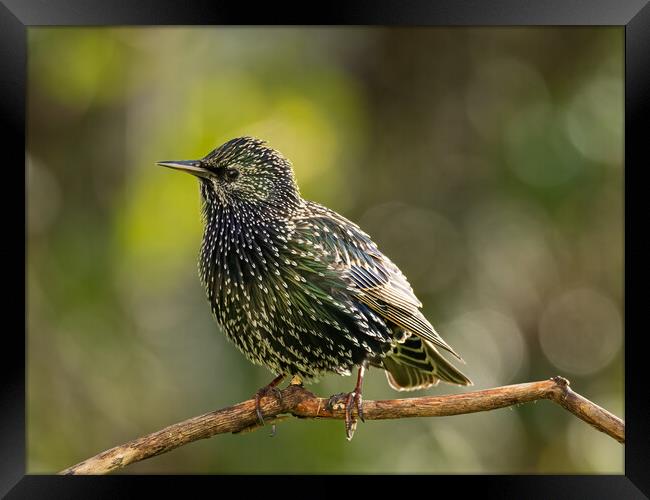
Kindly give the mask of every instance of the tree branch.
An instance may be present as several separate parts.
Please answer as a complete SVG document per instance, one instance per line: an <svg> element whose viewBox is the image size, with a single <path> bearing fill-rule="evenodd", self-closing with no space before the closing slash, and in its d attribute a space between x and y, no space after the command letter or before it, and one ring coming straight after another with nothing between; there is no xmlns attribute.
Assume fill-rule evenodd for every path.
<svg viewBox="0 0 650 500"><path fill-rule="evenodd" d="M548 399L558 404L595 428L624 444L624 421L571 390L568 381L560 376L549 380L512 385L491 389L453 395L364 402L363 407L365 420L374 420L457 415L492 410L543 399ZM133 463L162 454L194 441L225 433L238 433L252 431L260 427L256 416L254 399L250 399L236 405L189 419L108 450L64 470L59 474L105 474ZM299 385L291 385L281 392L281 402L274 397L264 397L261 404L266 424L274 423L290 417L328 419L344 419L344 408L327 409L328 399L317 397Z"/></svg>

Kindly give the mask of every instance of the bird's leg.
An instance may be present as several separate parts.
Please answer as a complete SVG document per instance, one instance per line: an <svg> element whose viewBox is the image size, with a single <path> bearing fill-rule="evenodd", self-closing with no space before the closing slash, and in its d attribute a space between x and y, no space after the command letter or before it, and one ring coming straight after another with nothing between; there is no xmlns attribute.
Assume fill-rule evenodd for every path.
<svg viewBox="0 0 650 500"><path fill-rule="evenodd" d="M280 384L286 375L282 374L273 379L270 383L257 391L255 395L255 407L257 415L260 425L264 425L264 421L263 416L261 410L260 404L262 397L269 395L271 392L279 400L281 401L281 391L277 387L278 384Z"/></svg>
<svg viewBox="0 0 650 500"><path fill-rule="evenodd" d="M359 417L364 423L363 408L362 389L364 376L368 366L368 362L364 359L358 370L357 382L353 391L349 393L345 393L337 394L331 397L328 402L328 408L333 409L335 405L340 404L344 399L345 403L345 418L346 436L348 440L352 439L356 426L356 420L352 413L355 406Z"/></svg>

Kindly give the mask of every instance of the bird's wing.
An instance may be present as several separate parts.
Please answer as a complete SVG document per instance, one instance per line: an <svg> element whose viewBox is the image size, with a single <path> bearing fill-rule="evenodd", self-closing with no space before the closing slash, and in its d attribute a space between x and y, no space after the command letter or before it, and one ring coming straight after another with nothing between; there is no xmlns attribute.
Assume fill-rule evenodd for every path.
<svg viewBox="0 0 650 500"><path fill-rule="evenodd" d="M415 295L408 281L396 265L381 253L371 238L356 225L335 212L310 201L307 209L295 219L296 229L301 238L314 246L333 269L339 272L346 283L348 289L357 299L389 322L432 343L448 351L460 359L459 355L444 341L420 311L422 305Z"/></svg>

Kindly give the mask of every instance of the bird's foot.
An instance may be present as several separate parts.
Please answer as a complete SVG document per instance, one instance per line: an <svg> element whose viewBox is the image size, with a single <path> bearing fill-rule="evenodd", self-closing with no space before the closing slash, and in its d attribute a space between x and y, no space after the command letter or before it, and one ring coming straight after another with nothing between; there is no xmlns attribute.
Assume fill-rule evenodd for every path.
<svg viewBox="0 0 650 500"><path fill-rule="evenodd" d="M363 401L361 392L356 390L349 393L342 393L336 394L330 397L327 404L327 409L332 410L345 409L345 419L346 437L348 441L351 440L356 429L357 421L353 414L353 410L356 408L357 414L362 421L365 422L363 411Z"/></svg>
<svg viewBox="0 0 650 500"><path fill-rule="evenodd" d="M264 420L261 409L261 401L263 397L268 396L274 396L278 401L278 402L282 403L282 392L277 386L284 378L284 376L278 376L270 383L257 391L255 395L255 408L259 423L263 426L264 424ZM273 429L273 436L275 433L275 429Z"/></svg>

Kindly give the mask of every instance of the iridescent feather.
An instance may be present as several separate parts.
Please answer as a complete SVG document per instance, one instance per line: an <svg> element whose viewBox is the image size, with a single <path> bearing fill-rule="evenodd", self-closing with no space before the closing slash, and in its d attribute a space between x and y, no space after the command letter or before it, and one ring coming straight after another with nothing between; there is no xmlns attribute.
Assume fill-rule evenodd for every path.
<svg viewBox="0 0 650 500"><path fill-rule="evenodd" d="M276 374L312 379L329 372L348 374L353 367L366 363L385 369L390 385L399 390L422 388L437 384L439 380L465 385L472 383L440 354L438 347L459 357L434 329L421 312L421 305L406 278L397 267L358 226L332 210L301 198L290 162L258 139L245 137L231 140L196 162L167 162L162 165L190 170L199 177L205 227L199 262L199 273L215 318L228 339L254 363L265 366Z"/></svg>

